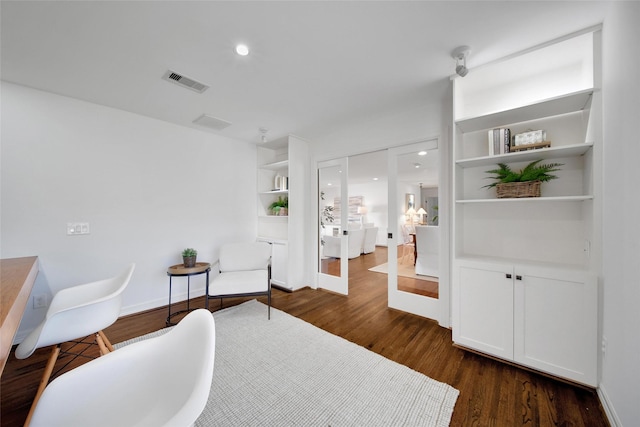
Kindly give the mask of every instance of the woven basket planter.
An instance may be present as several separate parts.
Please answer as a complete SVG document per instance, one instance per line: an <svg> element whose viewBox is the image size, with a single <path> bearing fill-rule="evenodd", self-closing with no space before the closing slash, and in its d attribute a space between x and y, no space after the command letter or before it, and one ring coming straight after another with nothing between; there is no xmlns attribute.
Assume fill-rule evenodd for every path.
<svg viewBox="0 0 640 427"><path fill-rule="evenodd" d="M498 183L496 186L497 190L497 198L516 198L539 197L541 196L541 181L531 181L527 182Z"/></svg>

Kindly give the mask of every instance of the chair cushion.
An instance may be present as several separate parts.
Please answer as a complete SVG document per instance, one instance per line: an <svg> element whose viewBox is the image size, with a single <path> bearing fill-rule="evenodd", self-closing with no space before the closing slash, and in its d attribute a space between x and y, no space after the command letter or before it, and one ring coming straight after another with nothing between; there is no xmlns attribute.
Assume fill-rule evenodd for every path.
<svg viewBox="0 0 640 427"><path fill-rule="evenodd" d="M236 243L223 245L220 250L219 263L220 272L235 271L247 271L264 269L266 275L266 271L271 255L271 244L264 242L252 242L248 243Z"/></svg>
<svg viewBox="0 0 640 427"><path fill-rule="evenodd" d="M244 271L222 272L211 280L209 288L209 296L217 296L263 292L268 292L268 274L267 270L254 270L252 271Z"/></svg>

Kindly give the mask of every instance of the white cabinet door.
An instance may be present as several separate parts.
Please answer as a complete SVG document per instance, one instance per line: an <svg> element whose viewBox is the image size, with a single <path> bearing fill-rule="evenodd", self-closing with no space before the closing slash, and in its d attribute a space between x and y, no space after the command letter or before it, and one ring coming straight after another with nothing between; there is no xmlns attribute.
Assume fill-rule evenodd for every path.
<svg viewBox="0 0 640 427"><path fill-rule="evenodd" d="M506 359L513 360L513 280L509 277L513 271L512 267L482 263L460 263L454 270L453 305L453 338L455 343Z"/></svg>
<svg viewBox="0 0 640 427"><path fill-rule="evenodd" d="M287 285L288 267L288 247L287 242L273 241L272 244L272 284L273 284L285 287L290 287Z"/></svg>
<svg viewBox="0 0 640 427"><path fill-rule="evenodd" d="M514 354L514 360L518 363L592 386L597 386L597 282L594 276L579 272L547 271L540 269L516 267L516 273L520 279L515 281Z"/></svg>

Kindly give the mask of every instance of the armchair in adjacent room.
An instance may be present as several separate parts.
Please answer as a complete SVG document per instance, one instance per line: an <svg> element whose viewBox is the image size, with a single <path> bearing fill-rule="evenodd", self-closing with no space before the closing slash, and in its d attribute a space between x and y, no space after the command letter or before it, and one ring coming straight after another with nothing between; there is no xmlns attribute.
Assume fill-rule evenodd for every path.
<svg viewBox="0 0 640 427"><path fill-rule="evenodd" d="M416 241L417 257L415 267L415 273L419 275L423 275L435 277L439 277L439 226L416 226Z"/></svg>
<svg viewBox="0 0 640 427"><path fill-rule="evenodd" d="M366 227L364 229L365 233L363 242L362 253L367 254L371 253L375 251L377 237L378 231L378 227Z"/></svg>
<svg viewBox="0 0 640 427"><path fill-rule="evenodd" d="M359 257L362 253L365 236L365 229L349 229L347 237L348 241L347 258L351 259ZM340 258L340 254L341 236L328 236L326 235L322 237L324 242L322 246L322 256L336 258Z"/></svg>

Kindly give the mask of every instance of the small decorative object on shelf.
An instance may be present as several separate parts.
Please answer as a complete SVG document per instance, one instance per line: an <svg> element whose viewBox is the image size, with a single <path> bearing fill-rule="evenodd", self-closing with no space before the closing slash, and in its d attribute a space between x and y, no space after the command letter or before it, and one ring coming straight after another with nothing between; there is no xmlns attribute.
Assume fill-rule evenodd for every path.
<svg viewBox="0 0 640 427"><path fill-rule="evenodd" d="M482 188L486 188L497 187L497 198L510 198L541 197L541 183L549 181L558 177L549 173L551 172L558 171L563 164L557 163L553 163L538 165L543 160L537 160L530 163L519 172L514 172L506 163L498 163L499 168L485 172L497 175L489 178L498 180L497 181Z"/></svg>
<svg viewBox="0 0 640 427"><path fill-rule="evenodd" d="M534 131L531 130L529 131L514 135L513 144L510 150L515 152L520 151L530 150L543 148L547 148L551 146L551 142L546 140L546 131L542 130L538 130Z"/></svg>
<svg viewBox="0 0 640 427"><path fill-rule="evenodd" d="M183 263L185 268L190 268L195 266L196 264L197 252L198 251L192 248L187 248L182 251Z"/></svg>
<svg viewBox="0 0 640 427"><path fill-rule="evenodd" d="M506 128L496 128L488 131L488 142L489 154L490 156L497 155L506 154L511 151L510 146L511 148L510 140L511 142L511 133L510 129Z"/></svg>
<svg viewBox="0 0 640 427"><path fill-rule="evenodd" d="M288 197L283 198L278 196L278 200L273 202L269 207L269 215L285 216L289 215L288 214Z"/></svg>

